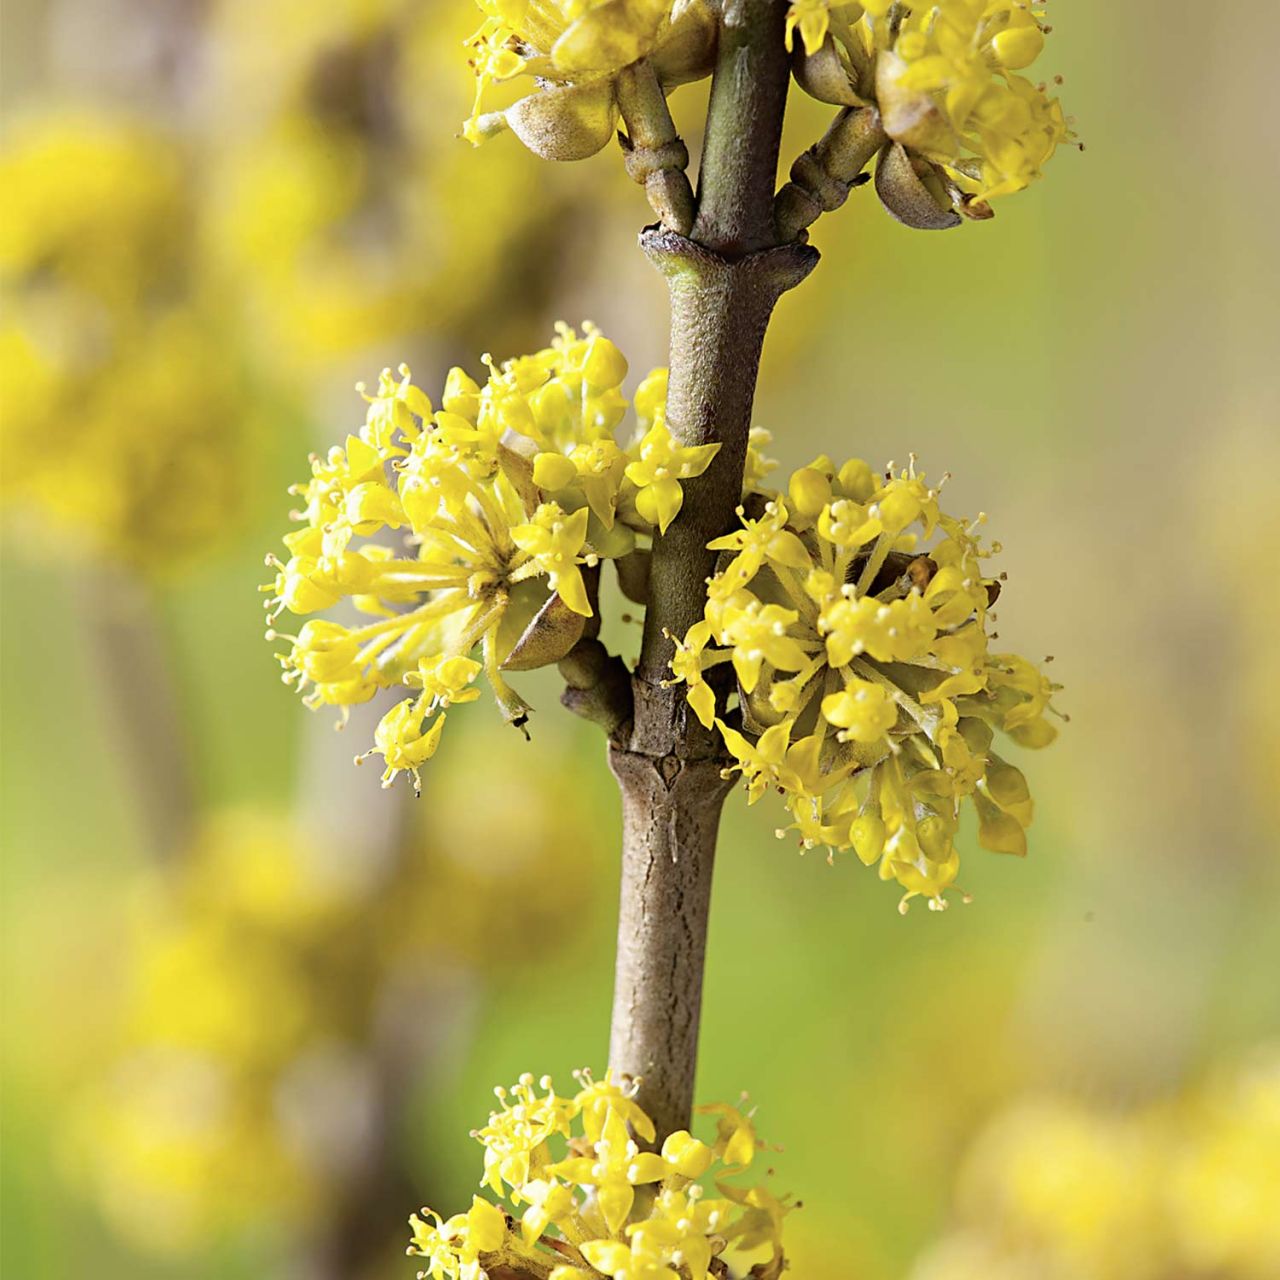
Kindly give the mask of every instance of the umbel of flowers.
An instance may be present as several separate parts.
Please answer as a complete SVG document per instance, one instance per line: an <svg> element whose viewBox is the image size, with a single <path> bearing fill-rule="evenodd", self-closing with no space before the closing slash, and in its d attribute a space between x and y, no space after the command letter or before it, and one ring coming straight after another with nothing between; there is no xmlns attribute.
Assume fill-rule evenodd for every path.
<svg viewBox="0 0 1280 1280"><path fill-rule="evenodd" d="M563 324L547 349L490 367L483 387L459 368L450 371L438 411L403 366L399 382L386 370L359 432L312 463L312 479L295 490L303 499L299 529L285 537L288 561L268 558L277 571L267 604L270 617L316 614L346 601L373 620L360 625L313 617L294 635L269 631L292 644L281 657L286 681L306 690L306 703L346 708L369 700L379 688L407 685L417 691L382 717L371 752L384 756L386 785L404 771L418 784L420 766L436 751L449 707L479 698L475 682L483 672L507 720L522 726L530 708L508 683L505 673L552 664L565 657L593 621L600 560L627 561L619 574L625 590L643 570L643 550L655 532L664 531L682 506L682 480L703 472L719 446L679 446L665 424L666 371L656 370L636 389L634 426L623 444L616 437L629 405L621 391L628 364L616 346L588 324L581 336Z"/></svg>
<svg viewBox="0 0 1280 1280"><path fill-rule="evenodd" d="M784 30L797 84L811 96L842 108L825 137L796 162L789 192L779 201L778 224L785 237L797 235L823 210L839 205L865 165L878 155L876 190L891 215L916 228L937 229L992 215L990 200L1022 190L1039 175L1060 144L1073 137L1061 104L1045 85L1019 74L1036 62L1049 31L1044 4L1026 0L939 0L921 4L885 1L793 0ZM463 132L475 143L509 128L531 149L548 159L575 160L596 153L611 140L621 115L629 167L641 182L656 168L684 165L663 99L679 84L712 74L717 36L715 6L704 0L476 0L485 17L469 46L477 84L476 107ZM482 110L496 85L526 83L528 77L538 86L503 110Z"/></svg>
<svg viewBox="0 0 1280 1280"><path fill-rule="evenodd" d="M549 1078L526 1075L510 1089L496 1089L499 1107L473 1136L485 1147L482 1187L509 1203L508 1209L476 1195L470 1209L446 1220L426 1209L411 1218L413 1233L409 1253L427 1259L423 1280L480 1280L496 1274L563 1280L701 1280L730 1277L725 1251L768 1253L748 1271L753 1280L777 1280L785 1266L781 1241L782 1221L793 1205L760 1182L743 1181L761 1148L750 1116L724 1103L699 1109L716 1117L716 1138L706 1144L684 1129L668 1136L658 1151L641 1149L656 1138L653 1122L635 1101L632 1090L607 1076L601 1082L580 1071L577 1093L558 1097Z"/></svg>
<svg viewBox="0 0 1280 1280"><path fill-rule="evenodd" d="M919 894L940 909L960 867L955 839L963 801L976 808L980 843L994 851L1024 855L1032 804L1025 777L992 746L997 729L1022 746L1044 747L1057 735L1046 715L1055 686L1024 658L989 651L991 608L1000 586L982 564L992 552L976 536L984 516L970 524L947 515L915 466L878 475L857 458L840 466L823 456L792 474L786 494L757 492L741 510L741 528L709 544L721 557L710 583L704 617L679 641L673 668L702 724L718 728L754 803L769 787L781 792L802 846L853 851L906 890L901 906ZM733 675L719 701L707 674L727 663Z"/></svg>
<svg viewBox="0 0 1280 1280"><path fill-rule="evenodd" d="M796 79L814 97L852 109L846 128L867 125L869 110L877 113L877 140L882 142L876 187L890 213L912 223L913 194L926 209L928 197L940 212L951 209L970 217L990 217L989 200L1021 190L1037 177L1060 143L1072 136L1060 102L1042 85L1019 74L1039 57L1048 31L1044 5L1025 0L945 0L921 5L879 0L841 4L826 0L795 0L788 15L788 39L794 49ZM939 218L932 226L955 225Z"/></svg>

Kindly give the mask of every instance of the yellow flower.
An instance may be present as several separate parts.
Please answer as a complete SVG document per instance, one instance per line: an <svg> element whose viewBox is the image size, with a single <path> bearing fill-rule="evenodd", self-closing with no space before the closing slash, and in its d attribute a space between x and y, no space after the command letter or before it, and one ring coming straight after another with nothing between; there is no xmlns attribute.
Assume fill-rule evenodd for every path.
<svg viewBox="0 0 1280 1280"><path fill-rule="evenodd" d="M573 1100L582 1117L585 1136L593 1143L599 1141L603 1133L604 1125L611 1113L616 1113L645 1141L652 1142L656 1134L652 1121L635 1101L635 1088L632 1082L619 1083L613 1079L612 1069L607 1070L603 1080L595 1081L590 1071L583 1069L574 1073L581 1088Z"/></svg>
<svg viewBox="0 0 1280 1280"><path fill-rule="evenodd" d="M424 1274L433 1278L448 1277L458 1280L485 1280L486 1273L481 1264L482 1255L500 1251L506 1239L506 1219L501 1211L479 1197L473 1197L473 1205L468 1212L443 1221L435 1214L430 1215L435 1221L429 1222L416 1214L411 1216L412 1237L408 1253L427 1258L428 1264Z"/></svg>
<svg viewBox="0 0 1280 1280"><path fill-rule="evenodd" d="M942 0L926 5L895 5L889 0L844 5L823 0L795 0L788 12L786 34L789 49L799 32L805 59L825 58L813 88L825 100L875 106L888 139L906 149L908 174L901 174L880 193L897 217L892 184L908 180L942 208L975 217L990 217L989 200L1023 189L1038 176L1059 145L1073 136L1058 99L1018 73L1031 65L1043 49L1046 34L1045 5L1037 0ZM848 86L829 98L837 66L844 68ZM894 162L887 147L881 157L882 171ZM811 83L801 67L796 74L802 86Z"/></svg>
<svg viewBox="0 0 1280 1280"><path fill-rule="evenodd" d="M858 6L851 4L842 4L837 0L792 0L786 19L785 36L786 46L789 51L793 48L795 35L798 29L806 54L814 55L820 50L827 36L830 26L832 9L845 10L856 10Z"/></svg>
<svg viewBox="0 0 1280 1280"><path fill-rule="evenodd" d="M319 8L287 3L264 6L256 0L221 0L210 8L203 33L219 56L211 60L209 92L221 105L196 169L209 194L203 205L202 243L213 267L241 291L256 350L269 351L274 369L299 382L426 326L437 335L471 331L498 305L510 314L510 263L519 259L535 274L552 270L551 228L568 202L569 190L513 153L493 155L479 177L472 158L440 120L465 115L471 86L457 71L458 52L475 27L474 11L454 0L342 0Z"/></svg>
<svg viewBox="0 0 1280 1280"><path fill-rule="evenodd" d="M708 468L720 445L682 446L676 443L665 423L660 421L639 440L636 459L626 466L625 475L639 490L635 500L636 507L645 520L657 525L659 533L664 533L681 508L684 493L678 481L700 475Z"/></svg>
<svg viewBox="0 0 1280 1280"><path fill-rule="evenodd" d="M669 1135L664 1141L661 1153L663 1158L679 1176L693 1180L701 1177L710 1166L714 1158L711 1150L706 1144L695 1138L686 1130L681 1130Z"/></svg>
<svg viewBox="0 0 1280 1280"><path fill-rule="evenodd" d="M581 573L577 566L581 563L591 563L593 559L580 556L587 535L588 509L583 508L569 516L555 503L542 503L529 522L512 530L511 534L514 544L530 556L538 571L548 574L550 586L573 611L589 618L592 612Z"/></svg>
<svg viewBox="0 0 1280 1280"><path fill-rule="evenodd" d="M686 699L705 728L711 728L715 719L715 698L710 686L702 679L702 672L709 663L704 657L704 651L711 638L711 626L704 621L693 625L684 638L670 637L676 649L671 664L674 679L667 684L686 683Z"/></svg>
<svg viewBox="0 0 1280 1280"><path fill-rule="evenodd" d="M610 1108L600 1136L595 1143L594 1157L574 1157L550 1166L549 1172L575 1185L594 1188L596 1199L610 1232L617 1232L627 1220L634 1202L636 1186L661 1181L669 1171L663 1157L650 1152L642 1152L631 1137L621 1116Z"/></svg>
<svg viewBox="0 0 1280 1280"><path fill-rule="evenodd" d="M532 1244L552 1224L567 1223L575 1216L578 1206L572 1191L564 1185L554 1180L534 1179L524 1183L520 1188L520 1197L529 1204L521 1218L522 1237L527 1244Z"/></svg>
<svg viewBox="0 0 1280 1280"><path fill-rule="evenodd" d="M717 1138L714 1148L717 1157L727 1168L737 1171L747 1168L753 1161L759 1144L754 1124L750 1116L737 1107L722 1103L701 1105L698 1109L699 1114L713 1115L717 1117Z"/></svg>
<svg viewBox="0 0 1280 1280"><path fill-rule="evenodd" d="M570 1120L581 1110L577 1101L557 1097L547 1076L540 1082L546 1093L544 1097L536 1096L532 1074L525 1074L510 1090L494 1089L503 1110L491 1113L488 1124L474 1135L485 1145L485 1175L483 1183L501 1195L504 1183L520 1193L551 1161L546 1143L555 1134L568 1135Z"/></svg>
<svg viewBox="0 0 1280 1280"><path fill-rule="evenodd" d="M422 688L425 696L430 699L429 709L473 701L480 696L480 691L471 686L482 670L482 664L468 658L458 656L448 657L439 655L420 660L418 671L407 674L404 678L405 685Z"/></svg>
<svg viewBox="0 0 1280 1280"><path fill-rule="evenodd" d="M720 640L733 649L732 661L739 683L745 692L752 693L756 688L763 665L767 662L776 669L786 671L800 671L808 662L808 653L790 631L799 622L799 612L774 604L763 604L757 599L751 598L740 604L727 603L720 612Z"/></svg>
<svg viewBox="0 0 1280 1280"><path fill-rule="evenodd" d="M896 724L898 717L898 706L882 686L854 677L847 681L843 690L825 697L820 705L823 716L842 731L837 737L842 741L852 740L864 743L875 743Z"/></svg>
<svg viewBox="0 0 1280 1280"><path fill-rule="evenodd" d="M246 499L248 413L234 318L204 287L203 266L191 228L198 196L180 145L168 134L99 112L94 117L66 114L14 120L0 149L0 188L9 193L0 227L0 284L6 298L0 332L0 380L8 391L0 400L0 499L6 508L31 513L72 552L106 555L152 575L174 572L220 545L235 530Z"/></svg>
<svg viewBox="0 0 1280 1280"><path fill-rule="evenodd" d="M791 475L787 503L775 495L751 518L740 508L741 528L708 544L721 556L702 618L677 644L671 670L703 724L716 724L753 803L771 788L781 792L802 845L850 851L906 890L903 902L922 894L938 909L959 870L955 839L962 802L969 801L977 812L980 843L991 851L1023 854L1033 808L1023 775L991 750L993 730L1001 729L1022 746L1046 746L1056 732L1047 719L1055 686L1024 658L988 652L988 612L998 584L985 574L977 521L968 525L940 512L937 493L913 467L877 478L860 459L836 465L822 457ZM733 664L740 725L725 716L703 674L725 660Z"/></svg>
<svg viewBox="0 0 1280 1280"><path fill-rule="evenodd" d="M382 778L383 787L389 787L400 772L407 772L412 778L415 791L420 793L421 787L419 769L437 750L446 717L443 713L426 725L423 718L429 716L425 698L405 700L384 714L374 732L374 748L355 759L358 764L374 752L383 755L386 766Z"/></svg>
<svg viewBox="0 0 1280 1280"><path fill-rule="evenodd" d="M629 1244L616 1240L600 1240L587 1242L582 1248L583 1255L598 1273L616 1280L678 1280L679 1273L666 1264L661 1248L657 1245L652 1233L637 1230Z"/></svg>
<svg viewBox="0 0 1280 1280"><path fill-rule="evenodd" d="M313 618L295 635L273 628L267 636L292 643L280 657L286 681L302 691L308 706L335 705L345 712L382 689L405 685L422 691L383 716L373 748L385 756L385 783L406 772L418 787L420 767L437 749L447 707L476 700L482 672L508 722L523 726L529 707L507 682L505 671L558 662L583 632L571 619L591 617L593 604L583 569L628 555L666 527L681 503L680 481L705 469L716 447L677 447L661 417L666 375L653 373L641 385L642 412L625 449L615 437L628 408L620 387L629 369L620 350L590 324L580 333L560 324L548 348L497 364L487 357L488 376L483 386L457 368L449 373L438 410L402 365L397 375L384 369L375 392L361 392L367 404L364 426L312 463L310 481L298 487L300 528L285 537L288 560L268 559L277 575L267 587L269 616L319 613L346 600L373 619L362 625Z"/></svg>
<svg viewBox="0 0 1280 1280"><path fill-rule="evenodd" d="M786 528L789 516L786 506L780 501L767 503L764 515L758 519L748 519L743 508L738 509L743 528L708 543L709 550L734 551L738 553L722 572L722 580L733 587L747 585L768 560L792 569L803 570L809 567L809 553L797 536Z"/></svg>
<svg viewBox="0 0 1280 1280"><path fill-rule="evenodd" d="M923 1257L912 1273L950 1280L1021 1274L1030 1262L1035 1273L1117 1280L1132 1276L1228 1276L1235 1280L1263 1280L1275 1274L1280 1258L1280 1229L1274 1209L1280 1186L1280 1066L1274 1045L1263 1045L1242 1062L1219 1064L1209 1077L1176 1094L1132 1108L1100 1107L1069 1096L1028 1096L1016 1100L990 1121L974 1142L961 1167L957 1189L958 1219L953 1232Z"/></svg>

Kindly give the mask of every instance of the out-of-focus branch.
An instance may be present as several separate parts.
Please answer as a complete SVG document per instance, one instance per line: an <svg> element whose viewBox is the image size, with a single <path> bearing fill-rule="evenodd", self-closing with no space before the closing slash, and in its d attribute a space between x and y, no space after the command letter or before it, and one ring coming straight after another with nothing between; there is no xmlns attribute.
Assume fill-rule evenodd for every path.
<svg viewBox="0 0 1280 1280"><path fill-rule="evenodd" d="M115 733L113 738L122 756L152 854L159 860L177 855L186 848L193 834L197 805L190 755L190 738L183 725L169 645L165 644L153 594L143 582L100 561L82 576L77 594L83 621L83 633L95 677Z"/></svg>

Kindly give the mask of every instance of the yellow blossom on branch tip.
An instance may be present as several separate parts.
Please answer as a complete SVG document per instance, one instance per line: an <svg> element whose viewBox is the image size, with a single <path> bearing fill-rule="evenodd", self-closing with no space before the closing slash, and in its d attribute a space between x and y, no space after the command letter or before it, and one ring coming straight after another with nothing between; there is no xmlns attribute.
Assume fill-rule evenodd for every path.
<svg viewBox="0 0 1280 1280"><path fill-rule="evenodd" d="M785 37L789 48L801 44L796 56L823 68L814 81L798 69L800 85L827 83L842 68L848 79L848 95L823 100L862 103L875 108L888 139L904 148L911 181L944 210L979 218L992 216L988 201L1022 190L1038 177L1058 146L1074 137L1061 105L1046 85L1020 76L1042 53L1047 32L1046 5L1038 0L941 0L918 6L875 0L862 4L815 0L794 0L788 11ZM894 178L885 190L876 184L888 208L911 225L948 225L915 221L894 201ZM880 160L882 177L891 158L887 148Z"/></svg>
<svg viewBox="0 0 1280 1280"><path fill-rule="evenodd" d="M1070 132L1060 105L1040 88L1015 73L1031 63L1043 47L1042 8L1021 0L943 0L934 6L904 13L891 46L879 55L875 78L878 100L886 133L942 168L952 184L971 199L983 202L1027 187Z"/></svg>

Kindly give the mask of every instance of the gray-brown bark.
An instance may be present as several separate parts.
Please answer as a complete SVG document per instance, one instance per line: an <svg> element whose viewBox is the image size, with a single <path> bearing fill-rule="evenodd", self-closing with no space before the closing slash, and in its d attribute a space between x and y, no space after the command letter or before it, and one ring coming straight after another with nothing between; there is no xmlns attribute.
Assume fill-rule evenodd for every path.
<svg viewBox="0 0 1280 1280"><path fill-rule="evenodd" d="M654 757L627 750L614 750L610 761L623 793L623 864L610 1061L613 1067L641 1080L639 1099L663 1135L688 1125L692 1107L708 914L719 817L727 788L718 758L682 759L674 755Z"/></svg>

